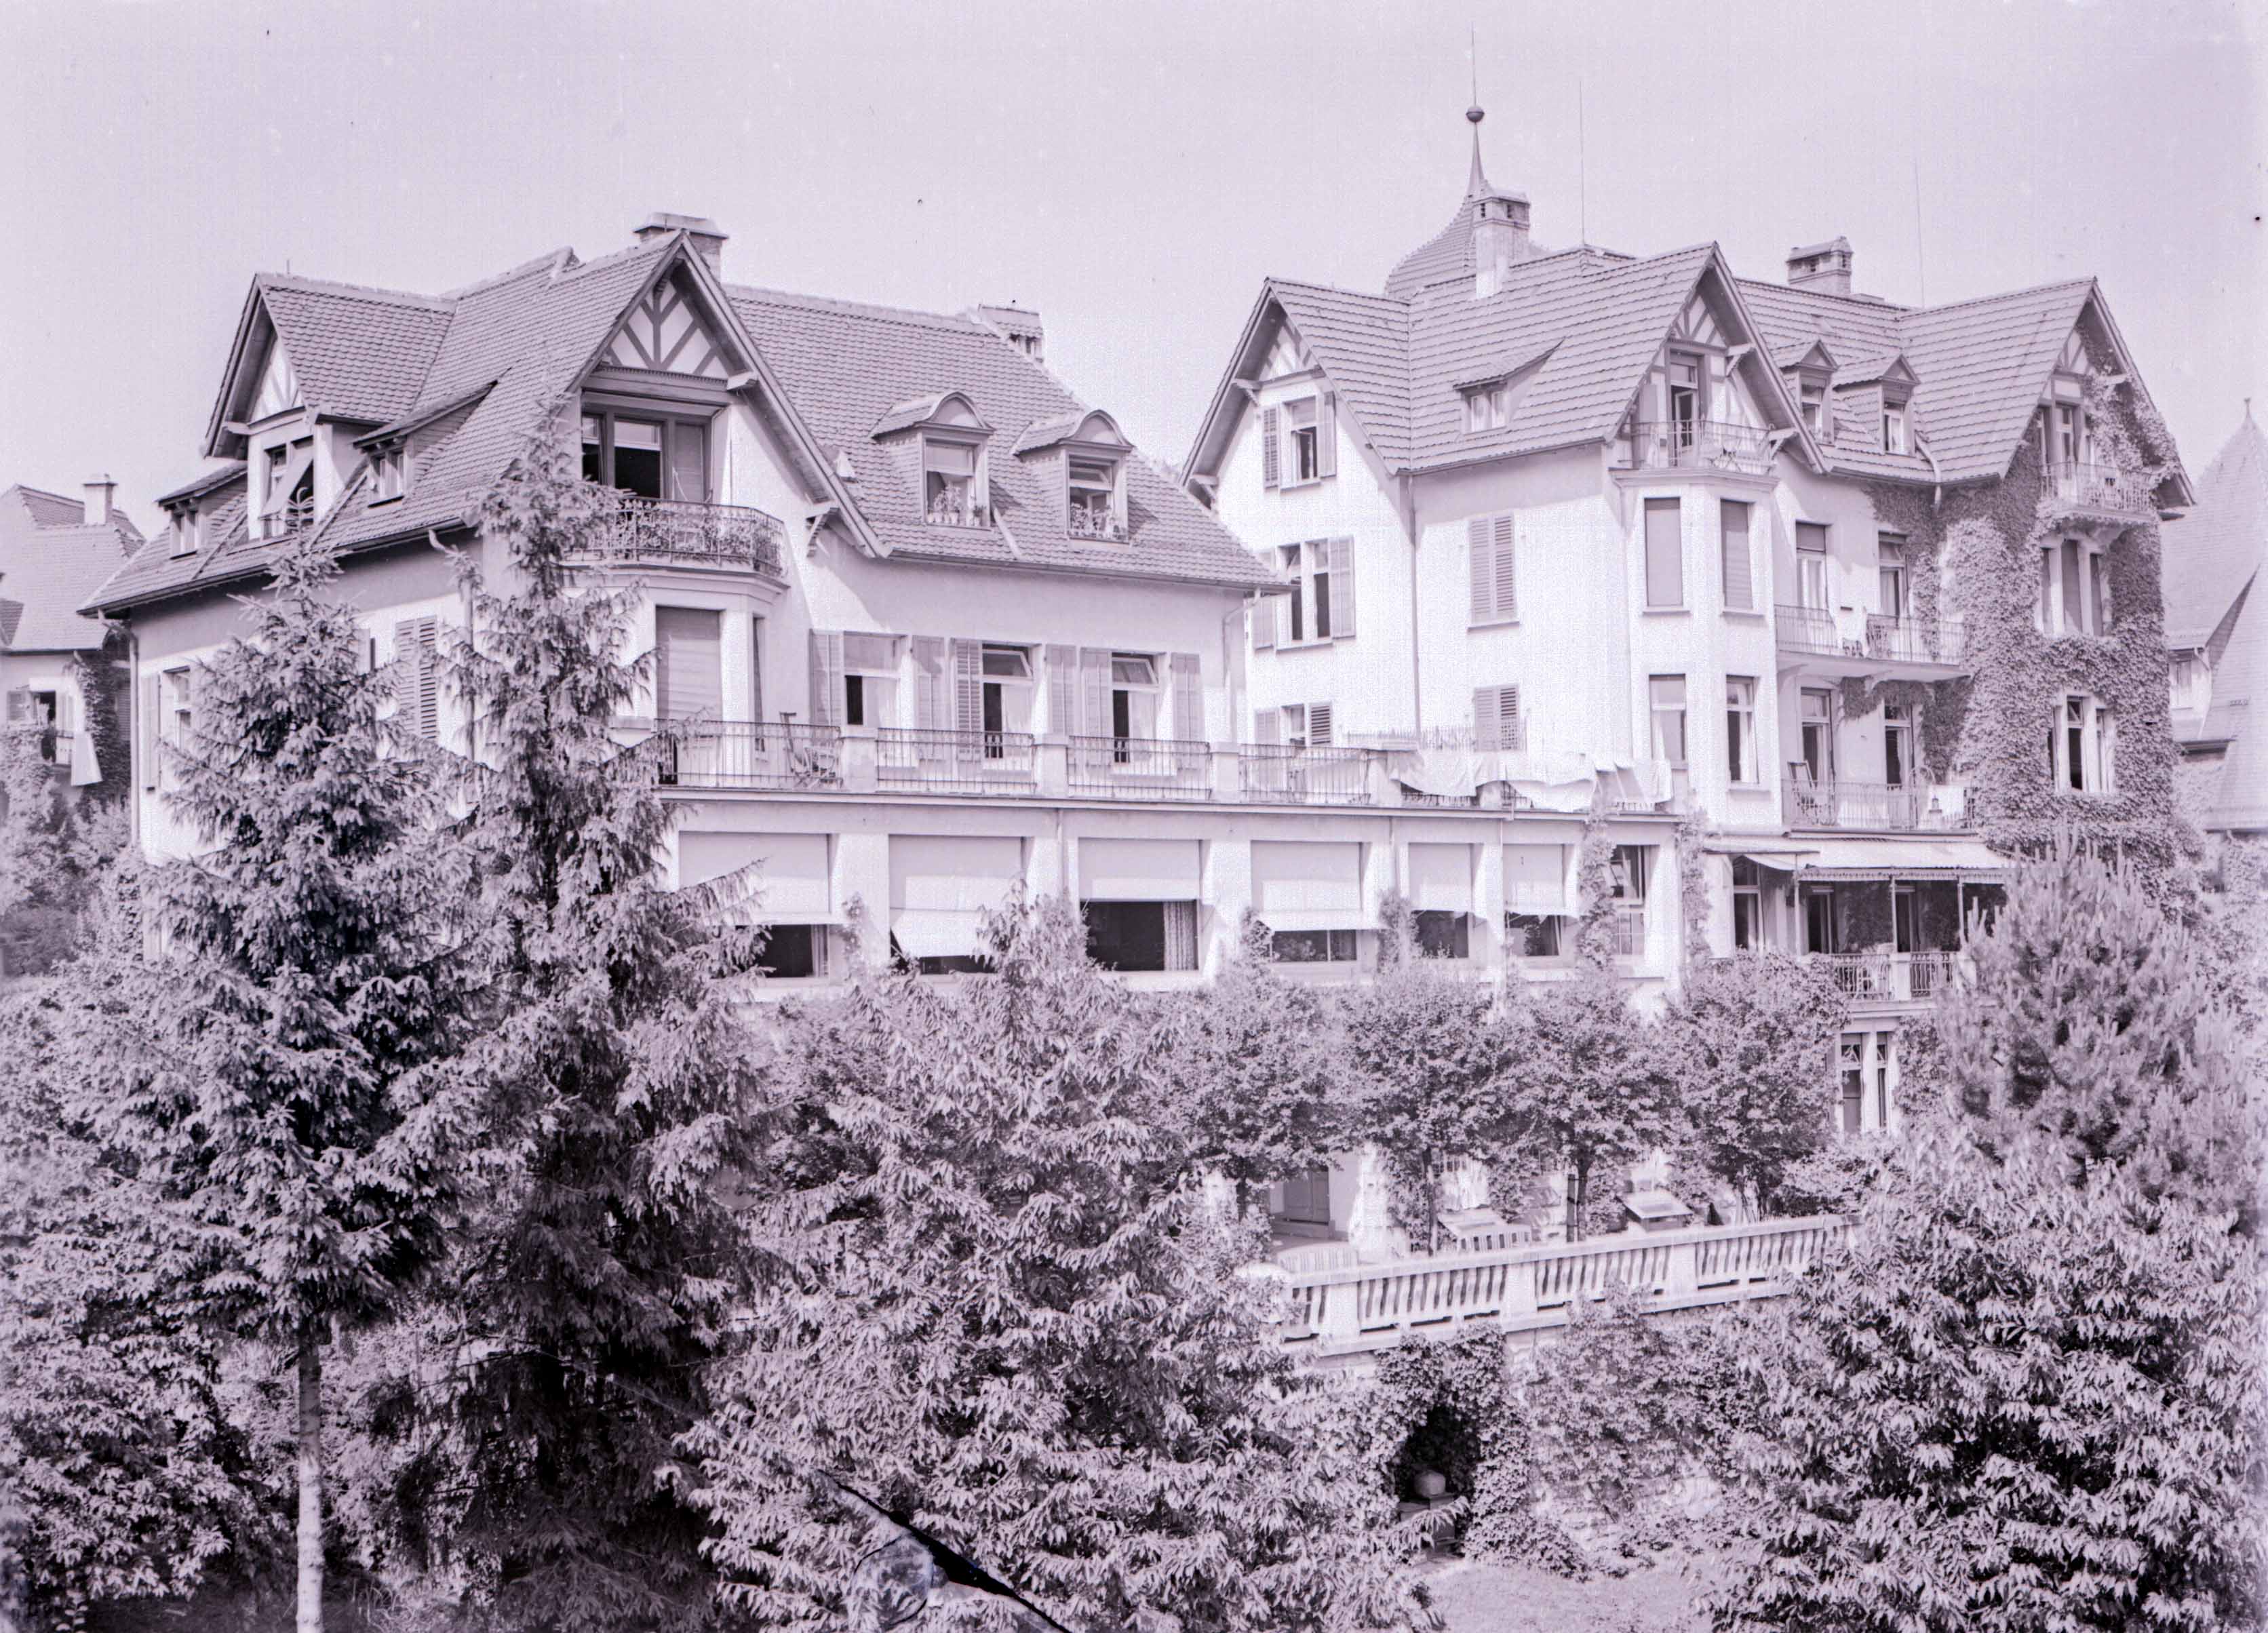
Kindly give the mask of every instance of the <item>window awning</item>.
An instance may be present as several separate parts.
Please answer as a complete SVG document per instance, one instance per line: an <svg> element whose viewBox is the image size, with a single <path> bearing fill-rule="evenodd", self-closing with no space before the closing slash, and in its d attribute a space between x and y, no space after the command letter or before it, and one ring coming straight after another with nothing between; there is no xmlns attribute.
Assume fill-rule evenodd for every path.
<svg viewBox="0 0 2268 1633"><path fill-rule="evenodd" d="M1904 880L1996 880L2006 877L2011 861L1976 838L1849 838L1822 836L1811 842L1815 855L1798 863L1800 882Z"/></svg>
<svg viewBox="0 0 2268 1633"><path fill-rule="evenodd" d="M1078 870L1081 901L1169 901L1198 900L1202 894L1197 840L1123 839L1090 838L1078 841Z"/></svg>
<svg viewBox="0 0 2268 1633"><path fill-rule="evenodd" d="M1250 846L1254 911L1274 931L1355 930L1364 926L1361 848L1359 842L1257 842Z"/></svg>
<svg viewBox="0 0 2268 1633"><path fill-rule="evenodd" d="M680 886L697 885L747 867L747 901L735 904L734 916L778 923L811 923L841 922L833 906L828 841L827 835L680 830L678 838Z"/></svg>
<svg viewBox="0 0 2268 1633"><path fill-rule="evenodd" d="M893 911L890 932L901 953L908 959L969 957L976 954L983 916L980 910L904 908Z"/></svg>
<svg viewBox="0 0 2268 1633"><path fill-rule="evenodd" d="M1569 897L1566 876L1566 847L1561 845L1507 842L1502 847L1506 910L1523 915L1550 916L1566 914Z"/></svg>
<svg viewBox="0 0 2268 1633"><path fill-rule="evenodd" d="M1821 847L1812 841L1790 839L1774 835L1719 835L1704 840L1699 849L1708 853L1743 857L1779 868L1793 865L1793 859L1815 853Z"/></svg>
<svg viewBox="0 0 2268 1633"><path fill-rule="evenodd" d="M1409 898L1415 910L1470 914L1474 909L1471 845L1412 842L1409 847Z"/></svg>
<svg viewBox="0 0 2268 1633"><path fill-rule="evenodd" d="M890 931L906 958L967 957L976 953L983 911L998 908L1023 877L1022 844L1016 836L896 835L890 840L891 894Z"/></svg>

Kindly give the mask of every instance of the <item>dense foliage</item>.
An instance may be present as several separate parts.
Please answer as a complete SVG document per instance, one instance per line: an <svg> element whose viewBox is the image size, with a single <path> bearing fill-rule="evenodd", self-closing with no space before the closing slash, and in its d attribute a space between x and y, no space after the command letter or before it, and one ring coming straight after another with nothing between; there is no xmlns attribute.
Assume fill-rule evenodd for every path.
<svg viewBox="0 0 2268 1633"><path fill-rule="evenodd" d="M795 1184L753 1209L759 1248L777 1268L755 1291L747 1344L719 1373L716 1414L691 1435L733 1598L772 1626L837 1626L854 1564L872 1544L871 1514L843 1487L976 1563L1066 1626L1301 1629L1395 1615L1399 1586L1381 1548L1381 1504L1322 1380L1296 1372L1263 1325L1262 1298L1199 1205L1167 1104L1179 1092L1171 1022L1086 961L1077 918L1053 902L1011 909L988 927L998 977L945 989L902 975L860 982L835 1013L813 1017L782 1050L798 1076L777 1121L776 1164Z"/></svg>
<svg viewBox="0 0 2268 1633"><path fill-rule="evenodd" d="M1540 1147L1562 1159L1575 1181L1571 1212L1572 1233L1580 1235L1593 1175L1611 1164L1631 1162L1669 1141L1676 1127L1674 1086L1665 1074L1656 1027L1633 1010L1619 980L1606 969L1586 968L1573 981L1537 986L1513 1012L1504 1047L1519 1066L1509 1085L1516 1124Z"/></svg>

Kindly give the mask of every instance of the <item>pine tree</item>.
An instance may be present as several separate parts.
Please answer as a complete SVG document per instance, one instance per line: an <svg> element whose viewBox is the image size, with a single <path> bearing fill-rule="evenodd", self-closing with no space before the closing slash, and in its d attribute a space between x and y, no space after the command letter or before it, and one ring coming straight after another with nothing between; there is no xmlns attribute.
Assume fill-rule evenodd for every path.
<svg viewBox="0 0 2268 1633"><path fill-rule="evenodd" d="M488 1032L468 1062L483 1085L485 1195L453 1272L450 1311L469 1362L453 1404L465 1497L454 1522L456 1551L490 1567L476 1590L504 1624L560 1629L690 1625L712 1609L702 1522L676 1488L674 1438L705 1414L704 1368L721 1351L744 1272L738 1228L725 1194L736 1166L755 1042L731 1016L714 974L725 955L697 893L671 894L656 882L669 823L644 758L616 745L614 721L630 711L644 660L627 658L630 595L578 577L570 563L596 545L611 516L600 491L582 480L564 410L555 410L484 502L482 529L501 566L497 588L468 567L475 634L446 657L452 682L472 704L479 756L471 838L483 871Z"/></svg>
<svg viewBox="0 0 2268 1633"><path fill-rule="evenodd" d="M1184 1178L1187 1154L1159 1108L1180 1093L1169 1022L1087 962L1076 916L1055 901L1013 908L988 926L998 975L946 989L901 975L858 983L835 1014L813 1018L782 1050L798 1075L778 1111L775 1171L796 1174L796 1187L758 1210L760 1239L781 1268L755 1301L749 1345L723 1370L716 1416L692 1437L734 1597L770 1627L840 1627L845 1585L873 1531L845 1488L975 1563L1066 1628L1183 1627L1292 1633L1395 1615L1398 1585L1382 1554L1391 1504L1360 1460L1337 1393L1292 1365L1261 1320L1254 1283L1236 1275Z"/></svg>
<svg viewBox="0 0 2268 1633"><path fill-rule="evenodd" d="M1581 1235L1587 1220L1592 1174L1602 1166L1628 1162L1665 1144L1673 1135L1672 1091L1653 1027L1631 1007L1619 979L1609 970L1586 968L1572 982L1535 985L1512 1019L1510 1048L1518 1066L1506 1078L1506 1112L1536 1144L1565 1162L1576 1179L1570 1202L1571 1237Z"/></svg>
<svg viewBox="0 0 2268 1633"><path fill-rule="evenodd" d="M166 1258L151 1279L174 1309L222 1338L272 1344L291 1357L297 1379L298 1616L302 1633L321 1627L324 1563L323 1357L333 1338L382 1319L434 1260L455 1211L453 1152L460 1142L451 1051L461 1035L466 998L453 940L464 882L436 835L435 781L426 762L402 750L380 713L387 680L359 672L360 634L352 611L328 599L336 564L310 546L278 561L271 596L246 603L253 631L214 657L201 677L195 736L171 798L207 848L149 873L153 955L87 966L114 984L76 997L77 1117L135 1162L144 1204L166 1218Z"/></svg>
<svg viewBox="0 0 2268 1633"><path fill-rule="evenodd" d="M2032 1131L2054 1141L2077 1178L2105 1166L2127 1171L2147 1195L2181 1195L2211 1210L2240 1211L2249 1225L2259 1220L2264 1076L2260 1031L2231 1006L2230 990L2207 962L2208 941L2160 905L2142 879L2126 868L2071 850L2020 869L2002 908L1966 945L1971 975L1939 997L1931 1048L1914 1052L1914 1085L1990 1151Z"/></svg>
<svg viewBox="0 0 2268 1633"><path fill-rule="evenodd" d="M1783 1175L1826 1144L1833 1108L1835 1051L1846 1005L1832 979L1816 967L1778 953L1693 965L1686 973L1683 990L1671 999L1659 1032L1665 1073L1682 1105L1683 1137L1705 1166L1760 1214L1773 1208Z"/></svg>
<svg viewBox="0 0 2268 1633"><path fill-rule="evenodd" d="M2148 1201L2127 1174L2103 1167L2075 1185L2058 1145L2029 1133L1996 1159L1940 1129L1924 1129L1896 1159L1893 1178L1866 1207L1851 1251L1802 1283L1743 1353L1756 1379L1764 1432L1744 1437L1731 1525L1740 1566L1717 1611L1719 1629L1813 1629L1823 1633L2033 1633L2033 1629L2236 1629L2255 1624L2259 1561L2252 1491L2264 1418L2257 1266L2251 1244L2177 1199Z"/></svg>

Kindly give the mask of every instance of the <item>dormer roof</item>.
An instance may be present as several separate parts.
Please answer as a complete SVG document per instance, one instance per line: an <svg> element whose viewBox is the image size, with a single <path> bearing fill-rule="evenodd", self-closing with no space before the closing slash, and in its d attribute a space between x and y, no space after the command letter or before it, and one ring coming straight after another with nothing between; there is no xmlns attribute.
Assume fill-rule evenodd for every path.
<svg viewBox="0 0 2268 1633"><path fill-rule="evenodd" d="M877 439L921 426L937 425L990 437L994 428L985 423L966 393L948 390L910 399L890 406L876 422L870 435Z"/></svg>
<svg viewBox="0 0 2268 1633"><path fill-rule="evenodd" d="M1815 335L1803 339L1782 343L1772 348L1771 357L1774 366L1784 371L1799 369L1831 374L1838 365L1833 353L1823 340Z"/></svg>
<svg viewBox="0 0 2268 1633"><path fill-rule="evenodd" d="M1129 450L1131 445L1111 416L1101 410L1086 410L1057 416L1031 425L1015 442L1013 452L1020 456L1070 443L1099 449Z"/></svg>
<svg viewBox="0 0 2268 1633"><path fill-rule="evenodd" d="M1832 382L1837 390L1877 385L1911 389L1916 383L1916 374L1901 354L1890 351L1837 369Z"/></svg>

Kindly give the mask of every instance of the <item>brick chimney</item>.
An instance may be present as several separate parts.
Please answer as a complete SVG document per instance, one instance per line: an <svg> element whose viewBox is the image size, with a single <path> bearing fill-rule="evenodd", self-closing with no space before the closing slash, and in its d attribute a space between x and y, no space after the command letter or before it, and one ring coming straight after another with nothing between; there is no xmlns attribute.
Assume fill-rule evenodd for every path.
<svg viewBox="0 0 2268 1633"><path fill-rule="evenodd" d="M1831 241L1792 248L1786 262L1788 286L1843 295L1852 294L1852 249L1847 239L1840 236Z"/></svg>
<svg viewBox="0 0 2268 1633"><path fill-rule="evenodd" d="M657 210L635 231L634 237L642 245L674 232L685 232L694 249L721 276L721 256L728 235L708 217Z"/></svg>
<svg viewBox="0 0 2268 1633"><path fill-rule="evenodd" d="M115 482L107 474L99 474L85 481L84 487L84 520L86 525L106 525L113 517Z"/></svg>

